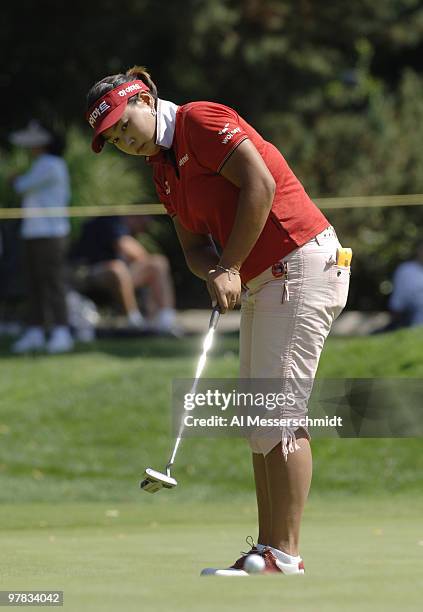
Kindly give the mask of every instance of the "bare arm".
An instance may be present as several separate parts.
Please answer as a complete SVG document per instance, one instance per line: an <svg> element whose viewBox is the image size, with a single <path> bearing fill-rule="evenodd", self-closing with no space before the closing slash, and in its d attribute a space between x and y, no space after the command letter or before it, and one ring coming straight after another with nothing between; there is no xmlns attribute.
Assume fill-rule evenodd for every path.
<svg viewBox="0 0 423 612"><path fill-rule="evenodd" d="M238 270L251 251L262 231L271 208L275 189L274 179L251 141L245 140L237 148L224 165L221 174L240 189L236 218L228 241L220 258L210 237L192 233L185 229L175 217L174 222L178 237L183 249L188 266L193 273L206 281L212 300L219 302L222 314L228 309L234 308L239 300L241 291L241 281L239 276L227 273L216 267L219 263L222 267Z"/></svg>
<svg viewBox="0 0 423 612"><path fill-rule="evenodd" d="M272 204L275 191L275 181L260 155L252 143L248 140L244 140L227 160L221 171L221 175L240 189L235 220L229 238L220 258L219 264L224 268L239 271L243 263L250 253L261 233L268 217ZM233 309L240 300L241 290L241 280L239 275L223 272L219 267L214 271L210 271L208 278L208 286L212 299L216 299L223 314L228 309Z"/></svg>
<svg viewBox="0 0 423 612"><path fill-rule="evenodd" d="M221 171L222 175L240 189L237 212L231 234L222 254L220 262L223 267L239 269L251 251L262 231L268 217L272 204L275 191L275 183L274 179L254 145L248 140L244 140L227 160Z"/></svg>
<svg viewBox="0 0 423 612"><path fill-rule="evenodd" d="M173 217L173 221L188 267L195 275L204 280L208 281L208 273L210 269L214 268L218 261L219 257L212 239L208 235L196 234L189 231L180 223L177 217Z"/></svg>

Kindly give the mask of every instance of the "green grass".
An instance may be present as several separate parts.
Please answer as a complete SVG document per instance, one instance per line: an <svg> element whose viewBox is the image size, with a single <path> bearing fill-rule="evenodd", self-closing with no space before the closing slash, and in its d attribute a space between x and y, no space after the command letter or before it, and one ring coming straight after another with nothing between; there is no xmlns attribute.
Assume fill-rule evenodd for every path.
<svg viewBox="0 0 423 612"><path fill-rule="evenodd" d="M255 535L255 511L252 499L235 499L230 502L193 502L169 504L170 491L161 495L140 497L137 504L31 504L7 505L0 508L1 538L0 589L64 589L64 610L101 612L146 610L183 612L250 611L270 607L291 612L386 611L420 609L421 597L417 584L422 571L423 537L421 529L422 504L414 498L346 499L342 496L312 496L305 513L302 535L302 553L306 566L306 576L259 576L242 579L200 578L199 573L204 566L226 566L246 547L244 540L247 534Z"/></svg>
<svg viewBox="0 0 423 612"><path fill-rule="evenodd" d="M70 355L55 357L10 357L5 345L0 355L0 501L102 501L136 501L138 480L146 465L163 466L171 448L170 398L172 378L192 376L202 339L197 337L181 340L147 338L130 341L103 341ZM320 491L340 490L347 493L397 491L422 491L423 443L420 439L315 439L313 443L315 469L313 487ZM329 339L318 370L321 377L420 376L423 371L423 329L357 339ZM185 440L178 458L177 476L186 491L198 499L214 498L217 487L221 496L250 491L252 484L246 443L241 439L191 439ZM218 336L206 370L207 377L237 377L237 338Z"/></svg>
<svg viewBox="0 0 423 612"><path fill-rule="evenodd" d="M314 473L312 491L304 516L301 551L306 563L306 577L257 577L223 580L197 576L204 565L227 565L245 548L244 537L256 534L256 514L248 448L242 439L185 439L175 472L180 484L175 490L149 496L138 491L138 479L147 465L163 467L172 444L170 425L170 398L172 378L192 376L202 338L188 338L181 341L154 339L98 342L67 356L11 358L6 344L0 345L0 589L59 589L65 592L65 610L77 612L152 610L181 612L252 611L268 606L293 612L312 612L418 610L422 600L417 588L422 562L422 442L418 439L314 439ZM359 339L329 339L318 373L322 377L420 377L423 372L423 329ZM218 336L205 373L209 377L237 377L237 338Z"/></svg>

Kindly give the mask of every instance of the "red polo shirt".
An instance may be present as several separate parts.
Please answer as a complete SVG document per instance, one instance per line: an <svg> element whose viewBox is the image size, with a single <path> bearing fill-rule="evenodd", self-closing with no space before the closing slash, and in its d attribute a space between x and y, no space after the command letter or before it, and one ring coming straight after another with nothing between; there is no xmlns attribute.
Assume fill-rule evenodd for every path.
<svg viewBox="0 0 423 612"><path fill-rule="evenodd" d="M276 190L270 213L260 236L241 268L242 281L247 282L328 227L329 222L308 196L281 154L273 145L265 140L231 108L211 102L192 102L178 108L172 149L147 158L147 163L152 164L154 179L159 198L171 216L177 215L179 221L189 231L200 234L209 234L221 247L225 246L232 229L237 209L239 189L219 173L225 162L240 143L247 138L254 144L270 171L276 183Z"/></svg>

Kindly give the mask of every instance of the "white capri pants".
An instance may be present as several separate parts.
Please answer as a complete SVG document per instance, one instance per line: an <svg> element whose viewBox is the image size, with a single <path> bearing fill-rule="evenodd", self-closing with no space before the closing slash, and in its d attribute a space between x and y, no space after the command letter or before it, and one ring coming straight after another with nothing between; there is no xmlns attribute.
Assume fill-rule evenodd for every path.
<svg viewBox="0 0 423 612"><path fill-rule="evenodd" d="M281 380L281 392L295 390L296 400L294 407L284 408L283 417L300 418L307 414L307 406L323 346L333 323L346 305L350 278L350 268L336 266L336 253L340 244L333 228L329 227L308 242L293 251L279 262L250 281L242 297L240 337L240 378L271 378ZM278 443L282 442L282 451L285 458L298 447L295 436L295 428L278 426L273 428L254 428L248 435L252 452L267 455ZM310 440L310 435L306 427L302 428ZM289 389L283 386L290 385Z"/></svg>

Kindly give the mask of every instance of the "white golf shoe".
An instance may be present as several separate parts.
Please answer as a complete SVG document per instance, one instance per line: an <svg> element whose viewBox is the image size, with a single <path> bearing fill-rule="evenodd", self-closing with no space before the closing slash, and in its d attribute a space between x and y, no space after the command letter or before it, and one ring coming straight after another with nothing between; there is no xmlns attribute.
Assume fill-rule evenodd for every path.
<svg viewBox="0 0 423 612"><path fill-rule="evenodd" d="M18 354L23 354L29 352L36 351L40 351L44 350L46 346L44 330L40 327L32 326L27 328L23 335L13 344L11 349L13 353Z"/></svg>
<svg viewBox="0 0 423 612"><path fill-rule="evenodd" d="M249 555L260 555L261 550L265 548L263 545L255 545L252 537L249 536L245 539L250 548L249 552L241 552L241 557L237 559L233 565L225 569L209 568L204 568L201 572L201 576L213 575L220 576L249 576L248 572L244 568L245 561Z"/></svg>
<svg viewBox="0 0 423 612"><path fill-rule="evenodd" d="M52 329L51 335L47 343L46 347L48 353L53 354L64 353L68 352L72 350L74 346L74 341L69 329L65 326L59 326Z"/></svg>
<svg viewBox="0 0 423 612"><path fill-rule="evenodd" d="M270 574L295 575L303 575L305 571L302 559L297 563L285 563L279 560L268 547L260 546L260 551L256 548L252 548L248 553L244 553L242 557L236 561L234 565L225 569L205 568L201 573L202 576L208 575L223 576L231 577L246 576L250 575L244 568L245 561L249 555L257 555L263 558L264 563L264 567L260 574Z"/></svg>

